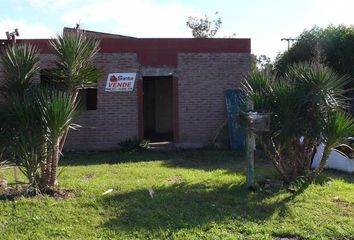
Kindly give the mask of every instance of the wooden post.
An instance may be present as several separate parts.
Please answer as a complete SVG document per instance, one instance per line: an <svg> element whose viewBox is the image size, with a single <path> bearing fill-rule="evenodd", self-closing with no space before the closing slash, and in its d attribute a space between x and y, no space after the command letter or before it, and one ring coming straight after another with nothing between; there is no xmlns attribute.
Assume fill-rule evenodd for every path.
<svg viewBox="0 0 354 240"><path fill-rule="evenodd" d="M253 188L254 186L254 158L255 138L255 134L251 129L247 129L246 145L246 149L247 169L247 182L246 184L248 188Z"/></svg>

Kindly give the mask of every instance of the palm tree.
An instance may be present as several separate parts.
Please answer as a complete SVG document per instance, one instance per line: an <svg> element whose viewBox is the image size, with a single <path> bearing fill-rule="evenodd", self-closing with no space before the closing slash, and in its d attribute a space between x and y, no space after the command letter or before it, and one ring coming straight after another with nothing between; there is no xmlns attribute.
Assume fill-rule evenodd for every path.
<svg viewBox="0 0 354 240"><path fill-rule="evenodd" d="M75 33L70 33L63 36L58 35L56 39L53 39L50 43L54 49L57 57L55 67L44 72L51 81L51 82L63 89L70 96L71 104L71 109L75 109L79 89L89 86L95 86L102 72L95 67L94 63L94 59L99 50L99 41L95 39L89 38L82 32L79 31ZM58 133L62 135L56 135L54 139L59 140L59 148L55 151L62 151L66 140L69 129L68 125L66 125L63 132L61 129ZM56 182L56 169L58 165L58 160L53 159L51 169L51 180L50 185ZM59 152L56 152L53 156L57 157ZM55 148L57 143L55 141Z"/></svg>
<svg viewBox="0 0 354 240"><path fill-rule="evenodd" d="M326 152L321 163L321 167L315 170L313 176L317 176L321 172L328 157L328 151L347 137L353 136L353 121L351 117L347 116L344 112L347 106L347 99L343 96L346 92L345 87L348 82L348 76L339 76L327 67L314 63L303 63L301 64L293 65L283 77L276 76L263 72L258 72L252 73L243 81L242 86L245 93L245 101L249 101L253 102L254 108L257 112L267 111L272 113L271 128L270 132L262 134L261 141L265 152L267 156L272 162L279 174L286 180L290 180L298 176L308 174L311 170L311 163L313 154L316 149L317 144L321 141L327 144Z"/></svg>
<svg viewBox="0 0 354 240"><path fill-rule="evenodd" d="M35 192L39 187L39 182L40 176L39 169L42 162L45 157L45 153L42 146L46 143L43 125L39 113L38 105L36 99L32 93L27 90L25 96L19 96L13 95L5 106L1 112L1 125L0 146L3 146L3 153L7 161L14 163L20 170L28 180L30 190Z"/></svg>
<svg viewBox="0 0 354 240"><path fill-rule="evenodd" d="M14 162L20 169L28 179L30 187L36 187L38 164L41 163L43 156L40 146L43 142L41 127L41 124L37 122L34 106L32 105L31 96L27 96L28 90L32 83L33 78L38 72L39 54L37 48L26 44L10 46L5 48L1 55L0 60L4 74L3 82L0 86L0 94L4 96L7 101L2 107L0 115L0 150L7 160Z"/></svg>
<svg viewBox="0 0 354 240"><path fill-rule="evenodd" d="M92 38L88 38L83 32L77 32L75 33L69 33L63 36L58 35L57 38L50 41L51 46L54 48L57 59L56 60L56 66L54 69L50 69L46 72L49 78L54 82L64 86L70 92L75 96L73 100L75 100L79 89L89 86L96 86L98 80L101 75L101 71L96 68L94 64L94 60L99 50L99 41Z"/></svg>
<svg viewBox="0 0 354 240"><path fill-rule="evenodd" d="M33 78L38 72L39 68L39 56L38 49L32 45L24 44L19 44L8 47L2 52L1 57L1 63L4 74L4 79L3 83L0 87L0 94L4 95L7 98L13 95L23 96L26 90L31 86Z"/></svg>
<svg viewBox="0 0 354 240"><path fill-rule="evenodd" d="M39 91L38 100L40 108L41 116L43 119L44 125L46 128L46 132L51 151L51 155L50 157L51 161L50 176L48 183L49 187L54 187L57 177L57 170L60 153L59 144L60 140L67 128L71 127L75 118L77 114L77 104L72 104L72 99L70 95L66 92L61 91L56 89L46 89Z"/></svg>

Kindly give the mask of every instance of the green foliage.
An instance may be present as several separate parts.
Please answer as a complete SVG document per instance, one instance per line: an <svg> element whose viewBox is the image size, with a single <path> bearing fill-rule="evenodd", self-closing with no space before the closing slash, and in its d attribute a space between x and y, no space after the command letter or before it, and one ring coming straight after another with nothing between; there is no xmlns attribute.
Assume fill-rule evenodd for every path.
<svg viewBox="0 0 354 240"><path fill-rule="evenodd" d="M0 148L1 154L7 160L16 164L28 179L29 187L35 189L42 188L41 184L48 185L49 181L54 182L52 178L43 178L46 172L56 178L56 169L50 169L57 164L60 152L58 143L66 129L71 126L76 113L76 106L71 93L64 92L56 88L45 88L32 84L32 79L38 72L38 68L39 54L36 48L29 45L15 45L6 48L1 57L1 62L4 69L4 74L5 83L2 85L1 92L6 97L6 101L1 110L0 125Z"/></svg>
<svg viewBox="0 0 354 240"><path fill-rule="evenodd" d="M38 67L39 57L38 49L32 45L24 44L20 44L13 46L8 47L0 54L0 63L2 67L4 78L0 87L0 94L6 97L9 97L13 95L19 96L23 96L25 92L30 86L32 83L33 78L36 73L38 73L39 65Z"/></svg>
<svg viewBox="0 0 354 240"><path fill-rule="evenodd" d="M273 69L273 65L270 58L265 55L260 55L258 56L254 54L251 54L251 71L264 71L271 72Z"/></svg>
<svg viewBox="0 0 354 240"><path fill-rule="evenodd" d="M132 138L134 139L128 139L124 140L119 143L119 150L123 152L134 152L143 151L149 149L149 141L144 139L144 140L141 141L136 138Z"/></svg>
<svg viewBox="0 0 354 240"><path fill-rule="evenodd" d="M354 77L354 58L351 56L354 51L354 27L352 26L348 27L343 25L335 26L331 25L323 29L316 26L309 30L305 30L297 39L297 40L289 50L278 56L275 62L275 67L279 73L283 74L287 71L288 67L295 63L306 61L315 61L326 64L339 74ZM354 86L353 81L350 86L350 88Z"/></svg>
<svg viewBox="0 0 354 240"><path fill-rule="evenodd" d="M311 171L311 161L314 149L319 141L326 142L328 150L343 142L348 137L354 135L352 126L353 120L344 113L348 101L344 95L346 92L345 87L348 82L348 77L339 75L329 68L317 63L301 63L290 66L286 73L281 76L275 76L265 72L253 72L243 81L242 86L246 97L245 101L253 103L255 111L262 112L272 112L271 125L271 131L264 134L261 138L262 144L269 158L274 164L278 171L285 180L290 180L302 175L304 175ZM324 155L322 165L326 162L328 155ZM322 169L317 169L314 171L319 173Z"/></svg>
<svg viewBox="0 0 354 240"><path fill-rule="evenodd" d="M102 72L95 67L94 63L94 59L99 50L99 40L87 37L86 35L80 32L70 33L63 36L58 35L56 39L51 40L50 44L54 49L57 57L55 69L50 69L44 72L51 81L61 86L63 85L71 92L75 92L80 88L90 86L96 86L98 80L102 73Z"/></svg>
<svg viewBox="0 0 354 240"><path fill-rule="evenodd" d="M5 106L1 113L1 126L0 147L2 145L3 153L7 161L15 163L28 180L30 188L37 188L39 183L39 170L41 162L45 157L43 146L45 139L42 119L39 116L39 112L37 99L30 93L26 91L26 95L20 97L15 95L9 98L9 104Z"/></svg>
<svg viewBox="0 0 354 240"><path fill-rule="evenodd" d="M281 236L294 236L309 240L351 239L354 234L354 210L353 206L354 192L353 175L330 171L325 171L316 184L311 182L304 190L301 181L293 187L300 190L290 194L285 186L268 194L263 191L251 192L244 187L246 162L243 156L230 151L204 151L180 151L173 153L150 152L138 153L107 152L95 153L77 153L67 154L60 160L65 170L59 178L62 188L72 189L73 197L65 200L40 196L32 198L19 198L14 201L0 201L0 239L168 239L252 239L273 240ZM274 177L273 169L266 160L256 158L256 175ZM0 178L5 178L12 184L12 169L0 171ZM151 199L148 189L153 189L155 193ZM110 194L102 195L108 189L114 189ZM119 159L118 163L110 164L111 159Z"/></svg>
<svg viewBox="0 0 354 240"><path fill-rule="evenodd" d="M1 145L7 160L16 164L28 179L30 187L39 187L41 174L39 170L41 166L47 158L53 154L54 146L62 135L64 130L71 125L76 114L76 105L72 105L70 96L65 93L55 89L41 88L36 85L27 90L25 95L21 96L12 96L8 101L1 113L1 131L0 144Z"/></svg>
<svg viewBox="0 0 354 240"><path fill-rule="evenodd" d="M215 15L215 19L211 21L207 15L203 18L192 17L188 17L188 22L187 20L186 24L192 31L192 34L194 38L211 38L215 36L220 28L222 24L221 18L218 16L218 12L216 12Z"/></svg>

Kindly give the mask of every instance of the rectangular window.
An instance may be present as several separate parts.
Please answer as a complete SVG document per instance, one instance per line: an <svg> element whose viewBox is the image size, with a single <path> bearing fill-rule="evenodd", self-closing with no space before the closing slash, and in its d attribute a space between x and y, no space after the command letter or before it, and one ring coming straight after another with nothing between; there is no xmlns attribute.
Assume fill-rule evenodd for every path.
<svg viewBox="0 0 354 240"><path fill-rule="evenodd" d="M79 104L79 108L83 110L97 110L97 89L95 88L90 88L86 89L80 89L79 91L78 98Z"/></svg>

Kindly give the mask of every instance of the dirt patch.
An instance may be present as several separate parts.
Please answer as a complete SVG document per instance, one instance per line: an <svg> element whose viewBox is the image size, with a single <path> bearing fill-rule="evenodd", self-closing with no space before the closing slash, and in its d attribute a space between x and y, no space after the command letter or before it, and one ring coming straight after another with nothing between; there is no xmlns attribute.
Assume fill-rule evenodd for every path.
<svg viewBox="0 0 354 240"><path fill-rule="evenodd" d="M166 181L171 184L179 184L179 183L183 182L183 178L180 176L172 176L170 177L166 180Z"/></svg>
<svg viewBox="0 0 354 240"><path fill-rule="evenodd" d="M93 173L89 173L91 174L89 174L85 175L81 178L85 180L90 180L96 177L97 176Z"/></svg>
<svg viewBox="0 0 354 240"><path fill-rule="evenodd" d="M337 197L336 196L333 200L333 201L337 206L350 207L354 207L354 203L349 202L347 201L341 200Z"/></svg>
<svg viewBox="0 0 354 240"><path fill-rule="evenodd" d="M279 235L275 236L275 239L278 240L303 240L303 238L298 236L290 235Z"/></svg>
<svg viewBox="0 0 354 240"><path fill-rule="evenodd" d="M41 193L37 191L32 191L26 188L22 187L16 187L18 188L13 187L9 187L0 191L0 200L4 200L13 201L19 198L28 198L46 196L52 197L58 200L63 200L72 198L76 197L74 190L66 189L52 190L48 190L46 191L47 192Z"/></svg>

